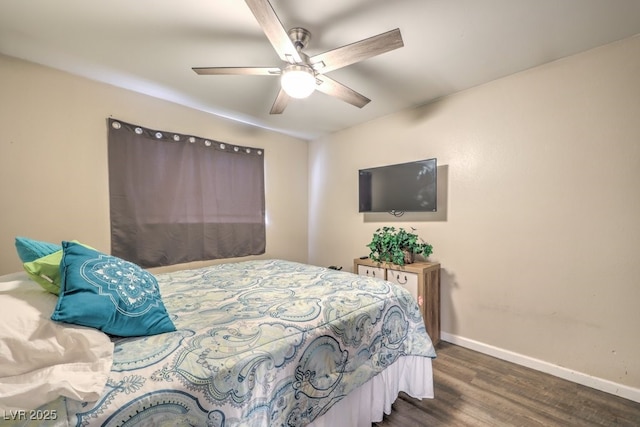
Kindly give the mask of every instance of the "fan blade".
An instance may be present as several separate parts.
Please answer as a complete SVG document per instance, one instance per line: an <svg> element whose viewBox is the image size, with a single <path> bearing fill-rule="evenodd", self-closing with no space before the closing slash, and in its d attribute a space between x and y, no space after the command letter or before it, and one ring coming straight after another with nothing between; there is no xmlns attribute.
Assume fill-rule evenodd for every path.
<svg viewBox="0 0 640 427"><path fill-rule="evenodd" d="M193 67L193 71L200 75L276 75L276 76L281 74L281 69L274 67Z"/></svg>
<svg viewBox="0 0 640 427"><path fill-rule="evenodd" d="M404 46L401 34L399 29L395 29L348 45L347 45L310 57L310 62L313 68L318 72L324 73L338 69L369 58Z"/></svg>
<svg viewBox="0 0 640 427"><path fill-rule="evenodd" d="M336 97L359 108L363 107L370 102L370 99L328 77L324 75L318 75L316 78L317 83L316 88L319 91L331 96Z"/></svg>
<svg viewBox="0 0 640 427"><path fill-rule="evenodd" d="M281 88L278 94L270 111L270 114L281 114L286 107L291 97Z"/></svg>
<svg viewBox="0 0 640 427"><path fill-rule="evenodd" d="M268 39L279 56L282 60L291 63L301 63L302 59L296 47L289 37L287 33L268 0L245 0Z"/></svg>

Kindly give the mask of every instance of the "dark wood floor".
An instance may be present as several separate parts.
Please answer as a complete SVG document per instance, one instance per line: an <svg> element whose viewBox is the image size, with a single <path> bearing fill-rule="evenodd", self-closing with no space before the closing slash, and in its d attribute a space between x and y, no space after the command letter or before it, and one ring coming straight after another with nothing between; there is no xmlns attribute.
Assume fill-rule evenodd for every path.
<svg viewBox="0 0 640 427"><path fill-rule="evenodd" d="M565 380L445 342L441 342L437 348L438 357L433 361L434 375L435 399L416 400L403 393L394 403L392 413L381 422L372 425L376 427L446 426L577 426L581 427L598 426L640 426L640 404L632 401L570 382Z"/></svg>

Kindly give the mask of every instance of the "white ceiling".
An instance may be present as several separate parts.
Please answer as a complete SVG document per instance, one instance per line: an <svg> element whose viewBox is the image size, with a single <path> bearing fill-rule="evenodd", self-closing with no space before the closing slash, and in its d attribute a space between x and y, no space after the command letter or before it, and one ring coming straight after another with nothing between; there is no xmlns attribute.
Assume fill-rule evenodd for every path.
<svg viewBox="0 0 640 427"><path fill-rule="evenodd" d="M279 78L267 76L198 76L190 68L197 66L282 66L281 62L243 0L108 0L0 0L0 52L205 111L307 139L311 139L413 106L563 57L640 33L640 0L270 0L273 7L286 29L301 26L312 32L312 38L305 52L313 55L396 28L402 31L404 47L330 73L331 77L373 100L361 110L317 91L307 100L293 100L281 115L270 115L269 111L279 89Z"/></svg>

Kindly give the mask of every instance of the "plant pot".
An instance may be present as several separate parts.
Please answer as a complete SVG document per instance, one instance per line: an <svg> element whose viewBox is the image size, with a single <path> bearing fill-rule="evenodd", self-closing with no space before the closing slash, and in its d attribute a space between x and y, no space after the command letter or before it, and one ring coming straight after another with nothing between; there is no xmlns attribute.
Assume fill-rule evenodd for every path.
<svg viewBox="0 0 640 427"><path fill-rule="evenodd" d="M405 264L409 264L413 263L415 259L415 255L414 253L410 251L405 250L403 251L404 255L404 260Z"/></svg>

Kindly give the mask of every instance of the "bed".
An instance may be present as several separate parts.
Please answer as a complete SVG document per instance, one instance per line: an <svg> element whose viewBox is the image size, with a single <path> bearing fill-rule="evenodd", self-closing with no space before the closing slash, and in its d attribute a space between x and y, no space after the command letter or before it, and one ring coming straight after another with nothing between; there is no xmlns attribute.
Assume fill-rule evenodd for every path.
<svg viewBox="0 0 640 427"><path fill-rule="evenodd" d="M98 426L369 426L391 410L391 405L401 390L416 398L433 398L431 362L436 355L416 303L407 290L385 281L320 267L282 260L253 260L155 275L162 300L176 331L138 337L113 337L93 328L51 321L50 317L57 304L56 297L38 286L24 272L0 277L0 303L16 306L22 304L41 313L38 321L61 330L55 333L65 337L77 332L94 334L98 342L90 366L81 379L95 381L84 393L51 386L59 396L35 408L4 407L4 421L7 425ZM0 384L0 404L11 380L5 372ZM42 399L53 397L50 390Z"/></svg>

